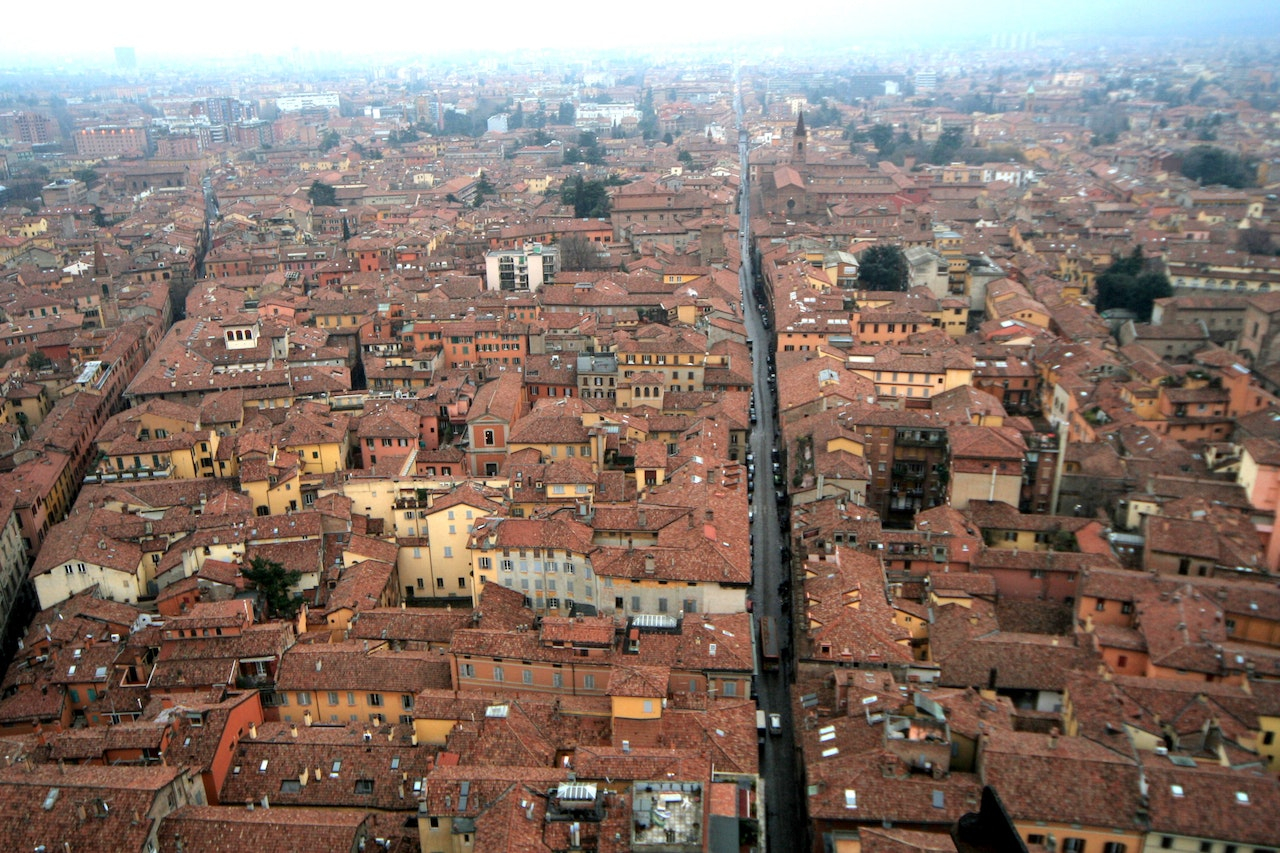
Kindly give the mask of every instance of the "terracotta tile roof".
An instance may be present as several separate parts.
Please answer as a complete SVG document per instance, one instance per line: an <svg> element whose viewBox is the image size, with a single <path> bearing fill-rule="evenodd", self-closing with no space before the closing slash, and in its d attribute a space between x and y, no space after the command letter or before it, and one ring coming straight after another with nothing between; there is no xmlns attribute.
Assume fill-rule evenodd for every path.
<svg viewBox="0 0 1280 853"><path fill-rule="evenodd" d="M1143 807L1140 768L1125 746L1123 753L1105 747L1089 739L995 730L984 740L981 763L982 781L996 788L1010 815L1015 821L1040 821L1083 825L1113 830L1138 831L1144 829L1140 813ZM1043 785L1047 778L1070 778L1076 783L1071 785Z"/></svg>
<svg viewBox="0 0 1280 853"><path fill-rule="evenodd" d="M892 663L908 663L913 660L908 631L894 623L883 573L878 559L872 555L847 548L836 547L834 557L824 561L810 560L806 562L803 591L808 643L803 656L812 659Z"/></svg>
<svg viewBox="0 0 1280 853"><path fill-rule="evenodd" d="M277 690L349 690L414 694L426 687L448 685L447 663L435 653L420 652L365 652L361 643L350 642L339 644L296 645L283 656L276 678ZM440 684L442 666L446 669L444 685ZM389 713L395 710L388 702Z"/></svg>
<svg viewBox="0 0 1280 853"><path fill-rule="evenodd" d="M1094 522L1090 519L1067 516L1025 514L1007 503L996 501L971 500L965 511L979 529L996 529L1043 532L1061 531L1074 532Z"/></svg>
<svg viewBox="0 0 1280 853"><path fill-rule="evenodd" d="M222 688L233 685L238 665L238 660L224 658L197 658L181 660L158 660L153 668L147 686L152 690L180 692L208 690L214 688Z"/></svg>
<svg viewBox="0 0 1280 853"><path fill-rule="evenodd" d="M503 630L514 630L521 625L532 625L534 621L533 611L524 605L524 596L520 591L495 584L487 584L481 590L478 609L472 614L476 624L484 629Z"/></svg>
<svg viewBox="0 0 1280 853"><path fill-rule="evenodd" d="M522 411L523 388L520 375L512 373L503 373L497 379L487 383L477 392L467 416L467 422L493 418L509 423L514 423L519 417Z"/></svg>
<svg viewBox="0 0 1280 853"><path fill-rule="evenodd" d="M911 830L867 827L860 827L859 832L862 853L951 853L956 850L955 843L949 835Z"/></svg>
<svg viewBox="0 0 1280 853"><path fill-rule="evenodd" d="M104 533L113 520L119 519L119 514L105 511L95 511L88 513L74 513L52 529L32 566L29 576L33 578L57 569L69 562L82 562L133 575L138 571L142 558L142 549L133 542L119 539Z"/></svg>
<svg viewBox="0 0 1280 853"><path fill-rule="evenodd" d="M608 648L614 644L618 628L613 619L608 617L572 617L544 616L539 627L539 637L542 643L565 643Z"/></svg>
<svg viewBox="0 0 1280 853"><path fill-rule="evenodd" d="M1107 680L1083 673L1070 679L1068 690L1074 717L1080 723L1080 734L1114 748L1126 738L1125 731L1139 731L1164 742L1171 752L1204 760L1218 760L1220 746L1232 744L1251 748L1258 729L1258 704L1251 692L1237 685L1188 681L1174 678L1114 676Z"/></svg>
<svg viewBox="0 0 1280 853"><path fill-rule="evenodd" d="M808 813L811 819L879 825L883 822L924 826L948 827L962 815L977 808L982 783L973 774L953 772L939 779L923 774L911 774L896 755L883 748L848 755L841 753L806 766L808 785L818 785L818 794L807 798Z"/></svg>
<svg viewBox="0 0 1280 853"><path fill-rule="evenodd" d="M258 726L256 739L248 735L241 738L233 756L233 768L219 797L226 803L259 802L266 795L273 806L315 806L414 810L417 806L413 783L426 777L434 763L434 749L411 743L412 727L407 725L334 724L317 722L311 726L282 723L264 723ZM305 785L300 782L304 773L308 777Z"/></svg>
<svg viewBox="0 0 1280 853"><path fill-rule="evenodd" d="M64 760L75 763L104 761L109 750L139 750L148 749L159 752L163 747L168 734L167 727L153 722L133 722L58 732L50 738L49 759L54 760Z"/></svg>
<svg viewBox="0 0 1280 853"><path fill-rule="evenodd" d="M471 617L470 609L407 609L393 608L363 608L351 621L350 638L360 640L374 640L405 643L438 644L447 643L454 630L469 624Z"/></svg>
<svg viewBox="0 0 1280 853"><path fill-rule="evenodd" d="M994 606L981 599L973 599L968 608L954 603L937 607L930 635L933 657L941 669L940 683L946 686L987 688L994 681L995 688L1061 691L1074 672L1092 668L1096 659L1075 645L1074 638L1002 632L994 615Z"/></svg>
<svg viewBox="0 0 1280 853"><path fill-rule="evenodd" d="M0 824L9 845L16 849L35 849L40 846L52 851L69 844L74 850L142 850L155 825L150 815L164 813L165 803L162 794L170 785L180 790L185 770L161 766L135 767L75 765L33 765L22 768L15 766L0 773L0 799L4 804Z"/></svg>
<svg viewBox="0 0 1280 853"><path fill-rule="evenodd" d="M1026 446L1022 435L1015 430L1001 427L986 427L967 425L949 427L948 434L952 458L1009 459L1021 460L1025 454Z"/></svg>
<svg viewBox="0 0 1280 853"><path fill-rule="evenodd" d="M1219 646L1226 638L1222 610L1215 600L1201 594L1189 585L1172 592L1147 592L1138 596L1135 605L1137 626L1146 639L1152 663L1166 667L1216 675L1221 673L1223 664Z"/></svg>
<svg viewBox="0 0 1280 853"><path fill-rule="evenodd" d="M610 746L579 745L574 750L572 765L579 778L586 780L601 780L608 779L631 780L662 779L669 773L682 780L710 780L711 758L707 753L677 749L663 749L632 746L626 751Z"/></svg>
<svg viewBox="0 0 1280 853"><path fill-rule="evenodd" d="M297 849L300 839L306 838L306 845L325 850L354 850L372 837L373 813L363 810L324 808L256 808L252 810L214 806L186 806L165 817L157 833L160 853L237 853L246 849L260 850L264 853L283 853Z"/></svg>
<svg viewBox="0 0 1280 853"><path fill-rule="evenodd" d="M668 685L671 675L670 667L661 666L641 666L620 663L614 666L611 673L607 695L611 696L665 698L668 692Z"/></svg>
<svg viewBox="0 0 1280 853"><path fill-rule="evenodd" d="M0 724L14 725L20 723L32 724L38 721L47 723L60 719L67 700L63 690L45 683L22 689L0 701Z"/></svg>
<svg viewBox="0 0 1280 853"><path fill-rule="evenodd" d="M189 766L200 772L209 772L220 748L224 748L223 742L229 720L234 712L241 711L248 715L256 714L256 719L261 720L261 710L259 697L253 690L230 696L221 701L203 701L191 696L184 696L182 703L155 715L156 723L162 723L171 717L179 717L189 713L199 713L203 725L197 727L187 726L178 730L184 734L170 742L167 754L170 763L179 766ZM241 736L244 732L238 732L229 736L235 738Z"/></svg>
<svg viewBox="0 0 1280 853"><path fill-rule="evenodd" d="M393 579L396 569L395 564L376 560L364 560L343 569L335 587L329 591L325 598L324 613L331 613L340 609L349 609L357 611L378 606L387 592L388 584Z"/></svg>
<svg viewBox="0 0 1280 853"><path fill-rule="evenodd" d="M557 513L549 517L533 519L507 518L488 518L477 521L473 528L471 548L520 549L547 548L567 550L577 554L591 554L595 550L590 527L563 513Z"/></svg>
<svg viewBox="0 0 1280 853"><path fill-rule="evenodd" d="M973 595L994 597L997 590L995 578L987 574L964 572L935 572L930 574L930 581L933 590L940 595L950 595L957 592Z"/></svg>
<svg viewBox="0 0 1280 853"><path fill-rule="evenodd" d="M1192 767L1174 766L1168 758L1152 755L1144 759L1143 766L1149 788L1149 832L1153 834L1181 835L1217 839L1234 844L1274 845L1280 837L1280 783L1274 776L1256 769L1235 769L1202 764Z"/></svg>

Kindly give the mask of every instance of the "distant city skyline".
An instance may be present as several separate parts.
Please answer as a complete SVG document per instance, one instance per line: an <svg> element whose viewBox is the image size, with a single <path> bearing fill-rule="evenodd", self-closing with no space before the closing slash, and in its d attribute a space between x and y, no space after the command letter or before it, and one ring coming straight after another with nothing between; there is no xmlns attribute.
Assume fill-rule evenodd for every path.
<svg viewBox="0 0 1280 853"><path fill-rule="evenodd" d="M127 0L104 14L100 5L74 0L51 15L47 7L26 4L9 11L0 39L0 68L41 59L44 64L113 66L116 47L134 47L140 69L186 57L202 60L251 56L287 59L292 55L365 56L387 52L402 55L501 54L508 45L514 60L536 44L549 51L599 50L613 48L664 51L694 45L734 44L766 50L802 50L810 48L968 40L976 50L988 48L991 34L1033 32L1045 37L1091 33L1120 36L1154 35L1211 37L1248 35L1260 38L1280 36L1280 4L1266 0L1239 0L1219 7L1187 0L1120 2L1086 0L1052 9L1004 0L979 0L966 4L928 0L912 5L910 22L900 20L901 7L885 3L856 3L821 0L805 5L803 15L790 18L779 10L740 8L732 18L721 4L690 4L659 0L617 13L603 13L598 6L577 2L531 7L505 0L485 5L483 15L470 5L426 6L396 0L365 10L347 8L330 13L319 7L312 13L297 7L226 0L197 20L152 0ZM76 20L81 38L46 51L46 34Z"/></svg>

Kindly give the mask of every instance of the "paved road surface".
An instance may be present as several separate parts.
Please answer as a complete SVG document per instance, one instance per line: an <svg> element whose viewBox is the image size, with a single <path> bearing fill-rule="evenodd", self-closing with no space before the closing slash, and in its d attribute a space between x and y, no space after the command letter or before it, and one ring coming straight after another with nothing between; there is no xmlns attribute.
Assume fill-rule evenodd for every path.
<svg viewBox="0 0 1280 853"><path fill-rule="evenodd" d="M753 376L758 421L749 440L756 466L756 488L751 502L754 510L753 583L751 597L756 618L775 617L782 660L781 667L757 673L758 706L767 713L779 713L782 718L782 734L767 734L761 769L765 790L766 832L763 848L785 851L807 849L807 818L796 754L789 691L793 671L790 596L779 595L780 584L789 577L789 569L783 565L778 503L773 482L772 453L778 442L775 393L769 381L771 338L759 311L751 263L749 225L750 219L746 132L739 132L742 195L740 201L742 263L740 281L743 292L745 325L754 346ZM744 128L740 94L734 100L740 126Z"/></svg>

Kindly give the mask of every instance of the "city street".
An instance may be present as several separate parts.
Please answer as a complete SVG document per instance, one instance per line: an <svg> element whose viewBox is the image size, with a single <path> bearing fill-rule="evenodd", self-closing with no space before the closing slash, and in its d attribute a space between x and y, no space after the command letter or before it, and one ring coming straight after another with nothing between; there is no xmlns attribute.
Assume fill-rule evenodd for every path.
<svg viewBox="0 0 1280 853"><path fill-rule="evenodd" d="M772 452L779 442L776 421L776 398L770 379L771 336L757 303L750 248L750 195L748 183L748 137L744 124L740 92L734 98L740 127L739 150L741 163L740 246L742 261L740 276L747 333L753 344L753 373L757 421L749 441L756 465L756 478L752 504L754 511L753 583L751 597L757 621L771 617L776 621L781 662L777 668L762 668L756 675L759 709L782 716L781 734L766 733L761 772L764 781L766 820L765 849L806 849L807 825L796 753L789 692L792 668L790 589L782 596L779 586L790 579L782 560L783 539L772 471Z"/></svg>

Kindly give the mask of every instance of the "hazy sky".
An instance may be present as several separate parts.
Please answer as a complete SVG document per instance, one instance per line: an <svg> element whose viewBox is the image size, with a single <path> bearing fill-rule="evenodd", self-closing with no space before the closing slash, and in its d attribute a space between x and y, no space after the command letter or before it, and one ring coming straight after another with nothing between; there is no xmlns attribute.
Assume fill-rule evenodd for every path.
<svg viewBox="0 0 1280 853"><path fill-rule="evenodd" d="M693 2L689 0L645 0L632 4L605 5L581 0L458 2L435 0L327 3L281 3L268 0L218 0L194 4L133 0L105 4L97 0L66 0L58 4L17 3L5 11L0 29L0 67L7 58L38 56L43 46L56 49L62 58L109 65L115 45L134 46L142 66L151 58L227 56L252 53L287 54L296 49L369 55L385 50L458 53L471 49L486 53L508 46L515 57L530 45L559 49L656 46L667 47L725 41L799 46L816 40L848 44L897 38L910 41L947 33L987 47L991 33L1035 31L1043 36L1086 31L1131 35L1145 32L1274 37L1280 34L1280 0L1078 0L1054 5L1027 0L919 0L901 5L885 0L813 0L800 4Z"/></svg>

